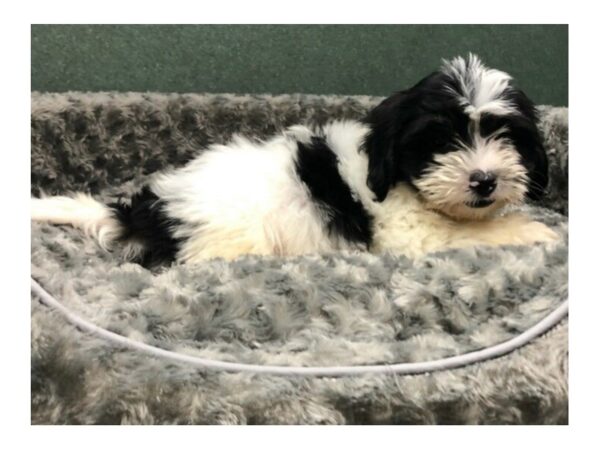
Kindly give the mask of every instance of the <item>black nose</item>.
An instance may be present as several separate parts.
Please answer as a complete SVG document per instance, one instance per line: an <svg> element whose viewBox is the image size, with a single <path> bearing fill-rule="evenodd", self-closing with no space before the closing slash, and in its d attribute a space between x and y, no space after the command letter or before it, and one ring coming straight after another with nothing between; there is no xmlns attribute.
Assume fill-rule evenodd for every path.
<svg viewBox="0 0 600 450"><path fill-rule="evenodd" d="M489 196L495 189L497 185L497 177L494 173L488 172L484 172L479 170L472 173L469 178L469 185L470 189L480 196L485 197Z"/></svg>

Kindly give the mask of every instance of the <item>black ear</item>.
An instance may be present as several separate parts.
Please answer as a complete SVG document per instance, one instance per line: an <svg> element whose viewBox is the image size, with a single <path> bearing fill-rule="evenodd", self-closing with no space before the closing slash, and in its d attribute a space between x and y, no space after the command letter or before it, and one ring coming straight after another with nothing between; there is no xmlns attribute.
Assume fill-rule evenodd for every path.
<svg viewBox="0 0 600 450"><path fill-rule="evenodd" d="M375 193L378 202L382 202L386 197L389 190L398 179L398 165L396 147L400 139L400 133L404 122L403 117L407 114L409 105L410 91L403 91L393 95L382 102L369 113L365 120L371 129L365 140L365 149L369 159L367 182L369 188Z"/></svg>
<svg viewBox="0 0 600 450"><path fill-rule="evenodd" d="M378 201L384 201L391 187L399 181L410 181L409 174L411 151L407 146L407 137L411 134L410 125L417 119L426 115L427 111L439 109L451 96L451 91L446 88L452 81L448 76L440 72L433 72L409 89L394 94L384 100L368 114L364 121L371 129L365 140L365 149L369 159L367 182L368 186L375 194Z"/></svg>
<svg viewBox="0 0 600 450"><path fill-rule="evenodd" d="M532 200L539 200L544 194L548 184L548 160L546 151L543 144L543 139L538 127L539 119L537 109L531 100L520 89L513 89L507 96L510 100L518 109L520 116L514 121L515 127L511 131L511 136L517 149L521 155L523 163L527 170L528 182L528 188L527 197Z"/></svg>
<svg viewBox="0 0 600 450"><path fill-rule="evenodd" d="M532 143L529 159L525 164L528 171L528 177L529 179L527 197L530 199L535 201L540 199L544 194L548 184L548 160L547 155L540 138L538 138L535 143Z"/></svg>

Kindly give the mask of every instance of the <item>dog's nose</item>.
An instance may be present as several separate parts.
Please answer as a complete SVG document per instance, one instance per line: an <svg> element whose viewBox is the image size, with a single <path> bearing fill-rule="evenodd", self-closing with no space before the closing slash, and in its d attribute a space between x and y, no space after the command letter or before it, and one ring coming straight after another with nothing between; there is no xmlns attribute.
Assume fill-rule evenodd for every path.
<svg viewBox="0 0 600 450"><path fill-rule="evenodd" d="M485 197L489 196L496 188L497 184L497 177L494 173L477 170L477 171L472 172L469 178L469 188L480 196Z"/></svg>

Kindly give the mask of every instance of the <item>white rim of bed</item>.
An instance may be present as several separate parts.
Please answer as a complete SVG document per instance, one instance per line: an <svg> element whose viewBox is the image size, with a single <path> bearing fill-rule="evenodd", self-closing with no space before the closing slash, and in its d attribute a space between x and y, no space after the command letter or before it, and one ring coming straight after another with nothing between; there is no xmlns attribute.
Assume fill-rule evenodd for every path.
<svg viewBox="0 0 600 450"><path fill-rule="evenodd" d="M401 363L381 365L335 366L318 366L312 367L260 365L229 362L203 358L177 353L146 344L117 334L100 327L82 318L67 308L44 289L35 279L31 276L31 290L38 295L43 303L57 310L65 316L67 320L77 327L101 338L116 346L128 348L173 361L191 365L201 369L213 371L240 372L269 375L316 377L340 377L373 374L413 375L458 368L505 355L525 345L537 337L547 332L568 315L568 300L564 300L557 308L540 321L517 336L506 341L483 349L451 357L422 362Z"/></svg>

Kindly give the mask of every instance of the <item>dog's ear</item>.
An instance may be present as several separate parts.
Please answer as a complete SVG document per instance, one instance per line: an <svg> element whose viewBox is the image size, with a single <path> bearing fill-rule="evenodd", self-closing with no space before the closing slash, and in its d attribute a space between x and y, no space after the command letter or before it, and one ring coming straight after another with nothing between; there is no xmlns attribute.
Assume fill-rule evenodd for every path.
<svg viewBox="0 0 600 450"><path fill-rule="evenodd" d="M535 138L530 140L528 152L529 156L526 162L526 166L528 173L528 186L527 197L530 199L535 201L540 199L544 194L548 184L548 158L540 136L539 135Z"/></svg>
<svg viewBox="0 0 600 450"><path fill-rule="evenodd" d="M543 144L542 136L538 127L539 121L538 112L532 101L520 89L513 89L508 96L510 100L517 108L520 114L515 123L515 128L511 130L512 137L515 145L522 157L523 163L527 169L528 183L527 197L532 200L539 200L544 194L548 184L548 160L546 151Z"/></svg>
<svg viewBox="0 0 600 450"><path fill-rule="evenodd" d="M410 90L396 93L383 101L368 114L365 121L371 128L365 140L365 150L368 156L368 167L367 186L375 193L377 201L382 202L386 197L389 190L398 179L398 151L397 146L401 139L401 131L404 124L404 117L408 112L411 95Z"/></svg>
<svg viewBox="0 0 600 450"><path fill-rule="evenodd" d="M434 100L446 91L440 88L451 83L451 79L437 70L421 80L411 88L394 94L384 100L368 114L364 121L371 128L365 140L364 146L369 159L367 183L369 188L374 192L378 201L384 201L391 187L399 181L410 181L406 170L410 152L406 147L407 137L410 132L409 124L424 114L429 108L423 107L428 101L432 101L431 92L435 92Z"/></svg>

